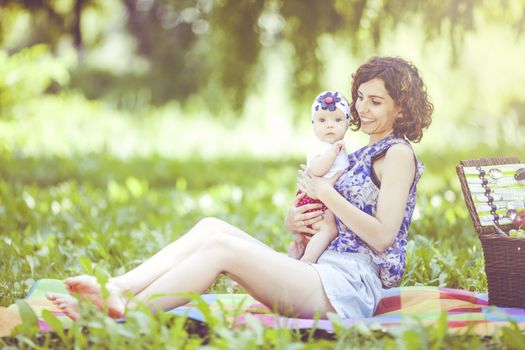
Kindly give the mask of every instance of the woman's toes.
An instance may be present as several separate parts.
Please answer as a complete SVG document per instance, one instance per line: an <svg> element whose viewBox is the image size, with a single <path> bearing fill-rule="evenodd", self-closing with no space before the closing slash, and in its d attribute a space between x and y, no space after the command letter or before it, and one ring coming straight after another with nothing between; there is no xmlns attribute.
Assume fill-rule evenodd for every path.
<svg viewBox="0 0 525 350"><path fill-rule="evenodd" d="M74 321L75 321L80 317L80 313L79 312L74 310L70 308L67 308L63 310L64 314L70 318Z"/></svg>
<svg viewBox="0 0 525 350"><path fill-rule="evenodd" d="M71 277L64 279L64 283L68 291L74 291L77 289L78 285L87 280L89 276L81 275L79 276Z"/></svg>
<svg viewBox="0 0 525 350"><path fill-rule="evenodd" d="M75 288L75 286L79 283L73 278L67 278L64 280L64 284L68 292L73 292Z"/></svg>
<svg viewBox="0 0 525 350"><path fill-rule="evenodd" d="M50 292L46 292L45 295L45 296L48 300L52 301L56 300L57 296L56 294Z"/></svg>

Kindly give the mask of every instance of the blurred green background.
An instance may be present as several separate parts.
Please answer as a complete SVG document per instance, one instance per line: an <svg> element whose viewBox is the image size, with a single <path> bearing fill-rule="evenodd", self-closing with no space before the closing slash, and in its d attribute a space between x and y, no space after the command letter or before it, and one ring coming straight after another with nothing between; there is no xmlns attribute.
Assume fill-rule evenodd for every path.
<svg viewBox="0 0 525 350"><path fill-rule="evenodd" d="M97 152L107 152L118 157L159 155L170 158L250 156L270 158L301 155L311 133L308 118L311 100L321 89L339 89L350 95L351 73L371 55L394 55L409 59L419 67L436 108L433 123L420 147L421 151L448 159L459 150L478 150L479 155L504 152L507 146L518 149L524 145L523 128L525 121L525 67L522 63L525 51L525 41L521 34L525 25L524 1L487 1L457 0L422 2L418 1L214 0L173 1L163 0L84 0L12 1L2 0L0 16L0 86L1 140L4 150L29 155L56 155L67 156ZM362 145L365 139L358 133L350 133L347 138L350 148Z"/></svg>
<svg viewBox="0 0 525 350"><path fill-rule="evenodd" d="M419 186L418 205L410 235L409 264L403 284L433 284L476 290L486 289L481 251L462 199L454 169L460 159L507 155L522 156L525 139L525 36L525 0L448 0L444 1L358 0L243 0L92 0L18 1L0 0L0 301L3 306L24 295L35 278L64 276L85 271L97 263L113 273L122 272L184 232L199 218L210 214L228 220L284 252L292 237L282 229L282 219L295 191L295 175L311 136L309 109L313 97L323 89L338 89L350 96L351 73L371 55L396 55L412 61L420 70L435 108L434 121L415 150L428 168ZM346 139L349 152L367 143L362 133L348 132ZM219 284L217 291L230 287Z"/></svg>
<svg viewBox="0 0 525 350"><path fill-rule="evenodd" d="M371 55L397 55L413 61L420 69L435 107L434 122L418 149L451 158L450 149L482 155L504 152L507 146L518 149L524 145L522 134L525 119L525 54L525 40L521 34L525 25L524 0L488 1L458 0L422 2L418 1L366 1L196 0L190 1L146 0L106 0L3 1L0 14L0 140L5 151L37 156L67 156L103 152L119 157L159 155L170 158L208 158L245 156L271 158L301 155L311 133L308 121L310 102L321 89L339 89L350 95L351 73ZM347 140L351 150L362 145L366 139L359 133L349 133Z"/></svg>

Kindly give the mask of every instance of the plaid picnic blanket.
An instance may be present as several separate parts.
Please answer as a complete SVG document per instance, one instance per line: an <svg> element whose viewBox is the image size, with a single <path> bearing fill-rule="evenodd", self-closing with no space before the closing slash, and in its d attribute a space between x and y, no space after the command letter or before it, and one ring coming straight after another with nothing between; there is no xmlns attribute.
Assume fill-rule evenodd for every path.
<svg viewBox="0 0 525 350"><path fill-rule="evenodd" d="M521 330L525 330L525 308L505 308L488 305L487 294L454 289L425 286L413 286L383 290L383 296L373 317L364 319L350 319L338 320L339 326L348 328L361 323L379 330L399 326L404 319L415 318L426 324L430 325L437 322L442 313L446 312L449 332L460 332L468 329L472 334L491 335L497 329L515 322ZM322 320L291 318L277 315L249 295L243 294L203 294L200 302L196 302L168 311L171 314L183 316L199 321L207 322L207 317L217 317L226 314L233 320L232 324L239 326L246 323L248 317L257 318L264 327L284 327L296 329L308 329L313 327L330 332L334 331L334 320ZM47 309L52 311L64 321L65 327L71 321L45 299L45 291L66 293L61 280L43 279L36 282L26 298L24 299L37 315L41 331L49 331L50 328L41 317L42 310ZM0 308L0 336L8 335L13 326L20 322L17 306L12 304L9 308Z"/></svg>

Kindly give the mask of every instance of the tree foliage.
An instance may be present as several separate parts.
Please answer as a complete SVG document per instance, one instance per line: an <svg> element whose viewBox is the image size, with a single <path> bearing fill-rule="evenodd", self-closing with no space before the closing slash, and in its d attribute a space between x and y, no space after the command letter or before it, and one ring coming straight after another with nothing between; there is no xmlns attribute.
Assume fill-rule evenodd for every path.
<svg viewBox="0 0 525 350"><path fill-rule="evenodd" d="M122 30L134 39L137 45L134 54L148 62L148 70L142 73L115 74L106 70L95 71L81 60L72 74L72 84L85 92L88 97L99 98L114 90L119 95L146 86L151 90L149 102L161 104L173 99L184 101L196 94L204 94L212 109L222 104L241 110L246 97L246 91L260 79L260 74L256 74L262 51L275 49L280 43L289 43L293 48L293 89L297 98L317 91L324 64L318 54L319 38L326 34L347 38L354 54L372 51L380 45L385 35L402 23L417 21L423 23L426 41L446 35L452 48L452 57L456 57L465 34L490 21L498 21L512 27L519 36L525 25L525 0L434 0L430 1L406 0L206 0L113 0L126 14ZM107 3L101 0L71 0L57 1L35 0L0 0L0 46L4 43L17 15L30 14L31 31L26 40L8 49L13 52L40 42L56 50L62 39L67 37L80 53L100 45L101 39L85 42L83 20L88 10L102 15L102 9Z"/></svg>
<svg viewBox="0 0 525 350"><path fill-rule="evenodd" d="M57 87L66 85L69 81L69 74L67 70L67 63L62 60L58 60L53 57L45 45L39 44L23 50L9 57L4 53L0 51L0 117L11 117L15 114L13 110L15 106L42 94L54 84Z"/></svg>

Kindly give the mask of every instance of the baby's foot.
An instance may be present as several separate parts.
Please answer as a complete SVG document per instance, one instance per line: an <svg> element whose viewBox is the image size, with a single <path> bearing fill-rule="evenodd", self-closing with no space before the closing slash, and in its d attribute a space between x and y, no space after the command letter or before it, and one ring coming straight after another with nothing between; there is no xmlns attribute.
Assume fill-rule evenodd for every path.
<svg viewBox="0 0 525 350"><path fill-rule="evenodd" d="M66 287L70 293L78 293L83 297L93 302L98 309L102 311L107 307L108 315L113 318L121 318L124 314L126 303L126 301L123 295L124 290L111 281L106 284L106 288L109 294L106 299L103 298L101 288L97 280L94 276L85 275L75 276L77 277L68 278L64 280Z"/></svg>
<svg viewBox="0 0 525 350"><path fill-rule="evenodd" d="M52 302L57 308L67 316L73 320L77 320L80 316L78 307L78 303L77 299L72 296L67 294L62 294L46 292L46 298Z"/></svg>
<svg viewBox="0 0 525 350"><path fill-rule="evenodd" d="M301 259L305 251L306 246L307 245L301 242L295 241L290 244L288 252L288 256L292 258L297 260Z"/></svg>

